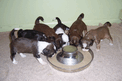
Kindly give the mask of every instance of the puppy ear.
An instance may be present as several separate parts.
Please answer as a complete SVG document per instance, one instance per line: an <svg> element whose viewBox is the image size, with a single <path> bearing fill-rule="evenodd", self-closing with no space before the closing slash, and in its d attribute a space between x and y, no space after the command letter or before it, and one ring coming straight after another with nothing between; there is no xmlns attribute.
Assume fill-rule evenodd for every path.
<svg viewBox="0 0 122 81"><path fill-rule="evenodd" d="M46 56L49 52L49 50L45 48L44 50L43 48L43 52Z"/></svg>
<svg viewBox="0 0 122 81"><path fill-rule="evenodd" d="M95 41L91 39L90 44L90 46L92 46L94 42Z"/></svg>

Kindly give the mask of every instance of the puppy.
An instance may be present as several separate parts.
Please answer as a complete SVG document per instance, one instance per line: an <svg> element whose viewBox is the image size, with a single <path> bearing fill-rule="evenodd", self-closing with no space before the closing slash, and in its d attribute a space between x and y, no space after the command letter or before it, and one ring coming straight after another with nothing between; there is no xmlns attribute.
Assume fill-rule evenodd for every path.
<svg viewBox="0 0 122 81"><path fill-rule="evenodd" d="M43 33L42 32L39 32L35 30L22 30L22 29L18 29L19 31L18 31L18 37L24 37L25 38L33 39L38 41L46 41L46 39L47 38L46 35ZM17 29L17 28L16 28Z"/></svg>
<svg viewBox="0 0 122 81"><path fill-rule="evenodd" d="M84 14L83 13L81 14L80 15L77 19L71 26L69 32L70 44L76 46L76 48L79 44L79 40L83 37L83 30L85 35L87 31L87 27L86 24L81 20L84 18Z"/></svg>
<svg viewBox="0 0 122 81"><path fill-rule="evenodd" d="M58 29L54 32L59 35L60 33L62 35L62 39L64 43L64 45L62 47L69 45L69 38L67 34L66 35L63 29L59 27L60 28L56 28Z"/></svg>
<svg viewBox="0 0 122 81"><path fill-rule="evenodd" d="M68 35L69 29L69 27L63 24L59 18L57 17L53 20L57 20L58 22L58 24L53 28L55 32L56 32L58 28L61 28L65 33L66 34Z"/></svg>
<svg viewBox="0 0 122 81"><path fill-rule="evenodd" d="M54 29L51 28L47 25L40 23L39 22L40 19L44 19L40 16L36 19L35 24L35 25L33 29L34 30L45 33L45 34L49 40L51 37L51 39L55 39L56 40L51 40L55 42L55 45L57 50L62 47L63 43L61 36L56 34L54 30Z"/></svg>
<svg viewBox="0 0 122 81"><path fill-rule="evenodd" d="M14 32L17 30L13 29L10 34L10 37L11 41L10 46L11 56L10 56L12 61L13 61L14 64L17 64L17 60L16 62L15 57L16 53L19 53L22 57L26 57L27 56L22 53L33 53L33 56L37 58L37 60L43 65L47 63L45 62L41 59L40 54L41 53L48 57L52 57L52 55L54 55L56 49L54 45L51 43L50 43L43 41L39 41L31 39L20 37L21 38L16 38L14 34Z"/></svg>
<svg viewBox="0 0 122 81"><path fill-rule="evenodd" d="M87 32L83 39L81 41L81 45L83 49L81 50L86 51L88 51L91 45L92 47L93 43L94 41L96 44L97 51L101 50L100 49L100 42L101 40L106 38L110 41L110 45L113 45L113 40L110 34L108 27L111 27L111 23L110 22L106 22L104 25L96 29L93 29Z"/></svg>

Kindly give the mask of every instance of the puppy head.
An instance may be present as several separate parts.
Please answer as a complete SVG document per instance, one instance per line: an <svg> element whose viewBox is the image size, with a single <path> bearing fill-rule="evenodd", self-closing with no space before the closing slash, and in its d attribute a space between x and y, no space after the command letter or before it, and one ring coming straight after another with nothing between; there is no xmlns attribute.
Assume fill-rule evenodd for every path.
<svg viewBox="0 0 122 81"><path fill-rule="evenodd" d="M72 36L70 39L70 45L76 46L76 48L79 44L79 38L76 36Z"/></svg>
<svg viewBox="0 0 122 81"><path fill-rule="evenodd" d="M54 54L55 52L56 54L56 48L52 43L49 45L44 49L43 50L43 54L48 57L52 57Z"/></svg>
<svg viewBox="0 0 122 81"><path fill-rule="evenodd" d="M111 27L112 26L110 22L106 22L104 25L104 26Z"/></svg>
<svg viewBox="0 0 122 81"><path fill-rule="evenodd" d="M81 38L80 44L83 49L89 49L91 45L92 46L94 42L94 40L92 39L87 39L83 38L82 40Z"/></svg>

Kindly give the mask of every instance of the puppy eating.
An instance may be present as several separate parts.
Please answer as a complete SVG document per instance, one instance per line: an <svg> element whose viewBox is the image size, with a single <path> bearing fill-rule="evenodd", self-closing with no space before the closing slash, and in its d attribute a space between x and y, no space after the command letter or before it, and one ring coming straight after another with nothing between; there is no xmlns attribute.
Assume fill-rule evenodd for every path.
<svg viewBox="0 0 122 81"><path fill-rule="evenodd" d="M16 53L19 53L22 57L26 57L27 56L22 53L33 53L33 55L36 59L37 58L38 61L43 65L44 65L47 63L45 62L41 59L40 54L41 53L48 57L52 57L54 54L56 49L54 45L51 43L50 43L43 41L39 41L31 39L20 37L21 38L16 38L14 34L14 32L17 30L13 29L10 34L11 41L10 45L11 57L10 55L12 62L13 60L13 64L17 64L17 60L16 62L15 57Z"/></svg>
<svg viewBox="0 0 122 81"><path fill-rule="evenodd" d="M56 31L55 33L57 34L61 34L62 36L62 37L63 43L64 41L63 47L69 45L69 38L67 34L66 35L62 28L59 27Z"/></svg>
<svg viewBox="0 0 122 81"><path fill-rule="evenodd" d="M58 22L58 24L53 28L55 32L59 29L57 28L61 28L65 33L66 34L68 35L69 29L69 27L63 24L59 18L57 17L53 20L57 20Z"/></svg>
<svg viewBox="0 0 122 81"><path fill-rule="evenodd" d="M93 29L87 32L83 39L81 41L81 43L80 43L83 49L81 50L86 51L88 51L91 45L92 47L93 43L94 41L96 44L97 51L101 50L100 49L100 42L101 40L106 38L110 41L110 45L113 45L113 40L110 34L108 27L111 27L111 23L110 22L106 22L104 25L96 29Z"/></svg>
<svg viewBox="0 0 122 81"><path fill-rule="evenodd" d="M83 37L83 30L85 35L87 31L87 29L86 24L81 20L84 18L84 14L83 13L81 14L80 15L77 19L71 26L69 32L70 44L76 46L76 48L79 44L80 39Z"/></svg>
<svg viewBox="0 0 122 81"><path fill-rule="evenodd" d="M35 20L35 24L33 30L34 30L45 33L46 37L50 40L53 39L51 40L55 43L56 49L56 50L60 49L62 47L63 43L61 36L56 34L54 30L54 29L51 28L47 25L40 23L39 22L40 18L42 21L42 17L40 16Z"/></svg>

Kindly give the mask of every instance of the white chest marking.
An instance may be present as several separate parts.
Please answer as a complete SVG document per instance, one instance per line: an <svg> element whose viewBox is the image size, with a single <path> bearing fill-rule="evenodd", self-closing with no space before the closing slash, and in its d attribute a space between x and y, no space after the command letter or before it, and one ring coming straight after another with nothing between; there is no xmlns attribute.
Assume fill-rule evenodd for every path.
<svg viewBox="0 0 122 81"><path fill-rule="evenodd" d="M86 43L83 43L83 44L84 49L87 45Z"/></svg>
<svg viewBox="0 0 122 81"><path fill-rule="evenodd" d="M37 43L38 47L38 50L39 54L42 53L43 49L47 47L47 45L48 45L52 44L44 41L38 41L38 45Z"/></svg>

